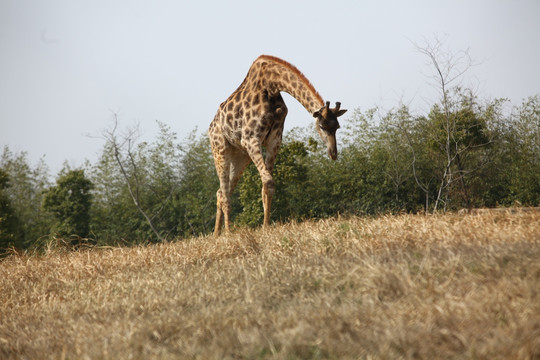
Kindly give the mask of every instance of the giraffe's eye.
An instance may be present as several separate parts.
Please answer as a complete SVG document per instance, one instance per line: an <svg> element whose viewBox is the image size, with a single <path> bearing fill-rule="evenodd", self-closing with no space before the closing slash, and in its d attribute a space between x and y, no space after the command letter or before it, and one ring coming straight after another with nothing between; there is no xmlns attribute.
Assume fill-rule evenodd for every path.
<svg viewBox="0 0 540 360"><path fill-rule="evenodd" d="M318 124L321 129L328 132L335 132L340 126L338 122L337 121L327 120L323 120L325 121L320 121L319 124Z"/></svg>

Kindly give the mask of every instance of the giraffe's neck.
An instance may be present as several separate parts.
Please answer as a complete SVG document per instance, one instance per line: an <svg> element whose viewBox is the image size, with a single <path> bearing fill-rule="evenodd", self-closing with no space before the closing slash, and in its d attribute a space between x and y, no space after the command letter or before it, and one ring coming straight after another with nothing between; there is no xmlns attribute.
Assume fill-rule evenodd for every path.
<svg viewBox="0 0 540 360"><path fill-rule="evenodd" d="M253 71L253 80L257 82L272 94L276 94L282 91L291 95L311 114L319 110L323 107L324 103L322 98L309 81L297 68L285 61L272 56L262 55L253 63L250 73Z"/></svg>

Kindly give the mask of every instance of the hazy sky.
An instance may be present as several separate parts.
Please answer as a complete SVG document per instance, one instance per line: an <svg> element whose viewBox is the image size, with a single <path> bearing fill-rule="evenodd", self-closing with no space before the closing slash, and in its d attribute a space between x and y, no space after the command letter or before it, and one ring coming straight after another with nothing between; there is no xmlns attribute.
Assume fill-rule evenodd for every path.
<svg viewBox="0 0 540 360"><path fill-rule="evenodd" d="M197 126L201 132L206 130L218 107L240 84L253 60L261 54L276 55L296 65L312 82L325 100L341 101L343 108L364 110L379 104L388 108L404 101L420 109L433 94L425 74L430 71L425 58L415 50L413 42L421 44L437 35L446 40L447 46L456 51L469 48L471 56L480 64L469 71L468 76L483 98L508 97L517 105L526 97L540 93L540 0L364 1L293 1L244 1L26 0L0 0L0 146L8 145L12 151L27 151L33 164L43 155L55 175L65 160L76 167L88 159L95 162L104 142L86 135L98 135L112 123L112 112L119 113L121 127L139 123L146 140L152 140L157 131L156 120L166 123L182 138ZM289 110L285 129L312 123L312 118L293 98L285 97Z"/></svg>

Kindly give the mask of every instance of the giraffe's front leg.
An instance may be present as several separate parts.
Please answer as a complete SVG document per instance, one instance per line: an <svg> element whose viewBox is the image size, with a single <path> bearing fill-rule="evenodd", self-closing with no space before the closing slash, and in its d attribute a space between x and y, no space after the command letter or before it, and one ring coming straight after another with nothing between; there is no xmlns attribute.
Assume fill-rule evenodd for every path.
<svg viewBox="0 0 540 360"><path fill-rule="evenodd" d="M257 168L258 171L261 178L262 186L262 196L264 212L264 226L268 226L270 223L270 216L272 197L275 190L275 184L271 172L267 167L265 160L262 154L261 143L257 139L253 139L250 141L245 141L243 144L253 162Z"/></svg>
<svg viewBox="0 0 540 360"><path fill-rule="evenodd" d="M262 189L261 194L262 196L264 215L263 227L266 227L270 225L270 218L272 199L276 189L275 182L270 172L266 167L262 174L261 173Z"/></svg>
<svg viewBox="0 0 540 360"><path fill-rule="evenodd" d="M271 206L273 195L275 191L275 183L273 179L263 184L262 191L262 195L264 214L264 218L263 227L266 227L270 225L270 218Z"/></svg>
<svg viewBox="0 0 540 360"><path fill-rule="evenodd" d="M275 162L281 145L281 129L279 129L269 137L268 142L266 148L266 153L265 166L268 172L272 174L274 167ZM270 215L272 200L273 196L275 192L275 183L272 178L271 181L263 182L262 195L263 200L264 216L264 221L263 226L270 226Z"/></svg>

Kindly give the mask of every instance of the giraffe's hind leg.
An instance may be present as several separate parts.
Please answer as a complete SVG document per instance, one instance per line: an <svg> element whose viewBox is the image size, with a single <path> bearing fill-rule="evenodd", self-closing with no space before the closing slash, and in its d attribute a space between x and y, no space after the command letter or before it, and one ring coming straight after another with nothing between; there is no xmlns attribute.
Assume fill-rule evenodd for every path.
<svg viewBox="0 0 540 360"><path fill-rule="evenodd" d="M252 160L247 153L240 151L236 151L231 161L230 173L229 192L231 194L233 193L243 173Z"/></svg>
<svg viewBox="0 0 540 360"><path fill-rule="evenodd" d="M221 186L217 193L217 206L216 223L214 233L215 236L219 236L221 228L222 218L224 221L225 232L230 232L230 222L231 202L230 197L234 190L242 174L247 166L251 161L250 157L245 153L238 151L232 151L231 156L228 157L228 170L225 166L220 174L220 180ZM226 173L229 173L227 182L225 181Z"/></svg>
<svg viewBox="0 0 540 360"><path fill-rule="evenodd" d="M222 207L220 202L221 194L221 190L218 190L217 195L216 193L217 202L216 206L217 210L216 213L216 219L214 231L214 236L219 236L221 231L221 227L223 215Z"/></svg>
<svg viewBox="0 0 540 360"><path fill-rule="evenodd" d="M230 232L231 195L235 188L242 174L247 166L251 161L250 157L246 154L240 151L232 150L228 156L226 156L226 165L222 167L219 173L220 183L220 188L217 193L217 204L216 223L214 233L215 237L220 234L222 218L224 222L225 232Z"/></svg>
<svg viewBox="0 0 540 360"><path fill-rule="evenodd" d="M220 182L220 187L216 194L216 220L214 232L214 236L219 236L221 232L221 224L223 220L225 227L225 231L229 231L230 202L229 185L229 172L230 164L225 161L221 163L220 162L220 166L216 165Z"/></svg>
<svg viewBox="0 0 540 360"><path fill-rule="evenodd" d="M216 194L217 201L216 208L216 219L214 231L214 236L219 236L221 232L222 221L224 223L225 231L229 233L230 227L231 202L230 197L247 165L252 161L247 153L233 147L226 142L211 142L215 166L220 182L220 187Z"/></svg>
<svg viewBox="0 0 540 360"><path fill-rule="evenodd" d="M226 232L229 228L230 203L229 188L229 175L231 163L230 158L231 147L224 138L210 132L210 139L213 156L217 174L220 182L220 187L216 194L216 219L214 233L215 236L219 236L221 232L221 224L224 220Z"/></svg>

